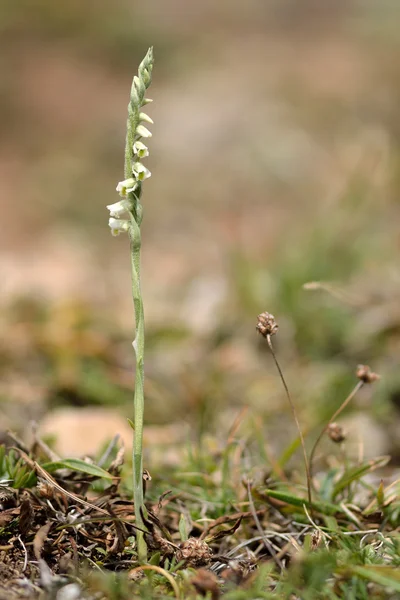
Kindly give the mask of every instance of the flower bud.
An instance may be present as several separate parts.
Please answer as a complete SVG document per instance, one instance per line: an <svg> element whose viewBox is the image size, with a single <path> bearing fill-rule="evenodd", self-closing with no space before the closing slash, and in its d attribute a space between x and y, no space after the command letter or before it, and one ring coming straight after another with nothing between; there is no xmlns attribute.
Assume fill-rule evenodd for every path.
<svg viewBox="0 0 400 600"><path fill-rule="evenodd" d="M145 113L140 111L139 116L140 121L142 121L146 122L150 124L152 124L154 123L152 119Z"/></svg>
<svg viewBox="0 0 400 600"><path fill-rule="evenodd" d="M142 73L142 76L143 82L147 88L147 84L151 83L150 82L151 76L148 70L146 69L144 69Z"/></svg>
<svg viewBox="0 0 400 600"><path fill-rule="evenodd" d="M136 129L136 133L139 137L148 138L152 137L152 133L145 127L143 125L139 125Z"/></svg>

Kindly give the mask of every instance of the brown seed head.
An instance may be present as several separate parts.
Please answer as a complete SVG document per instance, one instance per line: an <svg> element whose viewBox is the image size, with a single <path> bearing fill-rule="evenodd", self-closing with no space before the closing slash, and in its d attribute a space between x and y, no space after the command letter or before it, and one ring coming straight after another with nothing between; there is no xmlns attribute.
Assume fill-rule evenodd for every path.
<svg viewBox="0 0 400 600"><path fill-rule="evenodd" d="M327 433L329 437L332 441L336 443L339 443L343 442L346 438L346 436L344 432L342 427L336 423L330 423L327 428Z"/></svg>
<svg viewBox="0 0 400 600"><path fill-rule="evenodd" d="M197 570L196 574L191 580L192 585L196 588L197 592L203 596L209 595L211 593L211 600L217 600L220 596L217 577L212 572L203 568L198 570Z"/></svg>
<svg viewBox="0 0 400 600"><path fill-rule="evenodd" d="M143 481L151 481L152 479L152 478L148 470L147 469L143 469L143 473L142 475Z"/></svg>
<svg viewBox="0 0 400 600"><path fill-rule="evenodd" d="M36 488L38 493L41 497L46 499L50 499L54 498L54 487L50 485L47 481L41 478L38 478L38 480Z"/></svg>
<svg viewBox="0 0 400 600"><path fill-rule="evenodd" d="M278 329L278 325L275 320L275 318L271 313L265 312L258 315L258 321L256 329L265 339L269 335L275 335Z"/></svg>
<svg viewBox="0 0 400 600"><path fill-rule="evenodd" d="M311 542L310 547L311 551L318 549L321 545L323 541L323 535L320 529L314 529L311 535Z"/></svg>
<svg viewBox="0 0 400 600"><path fill-rule="evenodd" d="M359 364L356 371L356 376L363 382L369 384L370 384L380 379L380 376L376 373L372 372L369 366Z"/></svg>
<svg viewBox="0 0 400 600"><path fill-rule="evenodd" d="M181 543L178 550L176 552L176 557L178 561L184 560L187 566L199 567L207 564L210 562L212 555L212 551L206 542L197 538L190 537L189 539Z"/></svg>

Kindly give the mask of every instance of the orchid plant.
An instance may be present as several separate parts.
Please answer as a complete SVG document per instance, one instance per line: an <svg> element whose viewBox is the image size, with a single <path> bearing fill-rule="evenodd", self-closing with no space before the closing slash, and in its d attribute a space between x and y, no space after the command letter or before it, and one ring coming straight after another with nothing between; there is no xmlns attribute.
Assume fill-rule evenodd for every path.
<svg viewBox="0 0 400 600"><path fill-rule="evenodd" d="M133 301L134 305L136 334L132 345L136 356L136 368L134 402L134 417L132 425L134 429L133 458L133 489L136 524L141 530L145 529L142 516L144 508L143 499L143 426L144 404L144 315L141 291L140 261L141 249L141 236L140 229L142 218L142 210L141 199L143 182L151 176L150 171L140 162L150 154L144 141L151 137L151 133L143 123L152 124L152 119L141 108L152 101L144 96L150 84L153 66L153 48L149 49L138 69L138 76L134 76L132 84L128 112L125 152L124 180L118 183L116 190L122 199L117 202L107 206L110 213L109 224L113 236L123 233L129 234L130 244ZM137 550L139 560L145 561L147 556L146 543L142 532L137 530Z"/></svg>

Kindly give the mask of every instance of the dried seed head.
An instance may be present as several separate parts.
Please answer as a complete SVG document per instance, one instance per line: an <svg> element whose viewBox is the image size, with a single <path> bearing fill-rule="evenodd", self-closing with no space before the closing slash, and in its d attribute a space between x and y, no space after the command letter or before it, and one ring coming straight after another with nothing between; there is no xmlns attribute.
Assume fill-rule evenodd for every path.
<svg viewBox="0 0 400 600"><path fill-rule="evenodd" d="M131 581L137 582L141 580L145 577L145 572L141 569L137 567L135 567L128 572L128 579Z"/></svg>
<svg viewBox="0 0 400 600"><path fill-rule="evenodd" d="M332 441L336 443L340 443L344 441L346 438L346 436L342 427L336 423L330 423L327 428L327 433L329 437Z"/></svg>
<svg viewBox="0 0 400 600"><path fill-rule="evenodd" d="M323 535L320 529L314 529L312 533L311 534L311 540L310 547L311 551L315 551L317 549L321 546L323 539Z"/></svg>
<svg viewBox="0 0 400 600"><path fill-rule="evenodd" d="M212 555L212 551L206 542L197 538L190 537L189 539L181 543L176 553L176 559L180 561L184 560L187 566L197 567L205 565L210 562Z"/></svg>
<svg viewBox="0 0 400 600"><path fill-rule="evenodd" d="M19 531L22 535L26 536L29 532L33 523L34 513L30 498L28 493L24 492L21 497L20 510L20 516L18 525Z"/></svg>
<svg viewBox="0 0 400 600"><path fill-rule="evenodd" d="M380 376L376 373L372 372L369 366L359 364L356 371L356 376L364 383L370 384L380 379Z"/></svg>
<svg viewBox="0 0 400 600"><path fill-rule="evenodd" d="M258 322L256 328L257 331L264 337L270 336L275 334L278 329L278 325L275 320L275 318L271 313L265 312L258 315Z"/></svg>
<svg viewBox="0 0 400 600"><path fill-rule="evenodd" d="M17 491L14 489L7 486L0 485L0 511L5 509L4 508L1 503L4 503L10 500L16 496Z"/></svg>
<svg viewBox="0 0 400 600"><path fill-rule="evenodd" d="M152 478L148 470L147 469L143 469L142 480L143 478L143 493L145 496L147 488L147 483L152 480Z"/></svg>
<svg viewBox="0 0 400 600"><path fill-rule="evenodd" d="M143 481L151 481L152 479L152 478L148 470L147 469L143 469L143 473L142 475Z"/></svg>
<svg viewBox="0 0 400 600"><path fill-rule="evenodd" d="M195 587L197 592L203 596L208 596L208 598L211 593L211 600L218 600L220 594L218 584L218 580L215 574L210 571L203 568L198 570L195 575L191 580L191 584Z"/></svg>
<svg viewBox="0 0 400 600"><path fill-rule="evenodd" d="M46 499L50 499L54 498L54 487L50 485L47 481L41 478L38 478L38 480L36 488L38 493L41 497Z"/></svg>

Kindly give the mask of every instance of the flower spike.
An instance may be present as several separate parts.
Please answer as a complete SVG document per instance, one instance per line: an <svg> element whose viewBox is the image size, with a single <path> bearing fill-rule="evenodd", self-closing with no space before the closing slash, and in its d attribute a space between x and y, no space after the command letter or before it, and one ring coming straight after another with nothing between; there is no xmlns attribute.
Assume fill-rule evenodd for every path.
<svg viewBox="0 0 400 600"><path fill-rule="evenodd" d="M140 270L141 238L140 227L142 219L142 206L140 202L143 182L152 175L140 161L150 154L147 147L140 138L149 138L153 135L141 122L153 124L152 119L140 108L152 101L144 96L150 84L153 65L153 51L151 47L138 68L138 74L133 77L128 108L127 130L125 146L124 179L118 183L116 190L123 199L107 206L110 214L109 225L112 235L116 236L124 232L129 234L131 257L132 281L132 289L134 304L136 333L133 345L136 357L136 366L134 404L134 425L135 433L133 447L133 493L136 524L138 528L136 538L137 557L140 563L147 563L147 547L143 533L146 528L143 517L143 424L144 402L143 386L144 374L144 316L140 280Z"/></svg>

